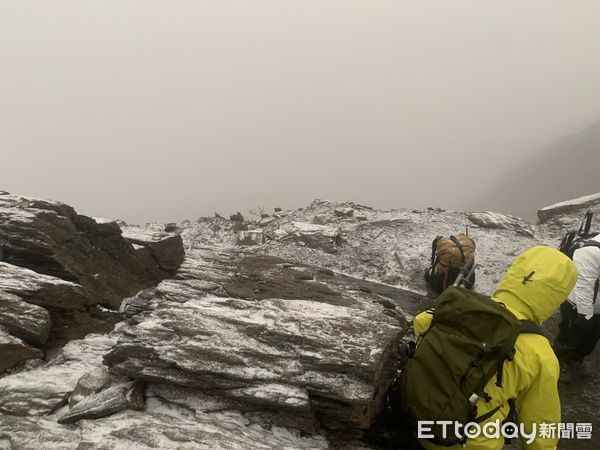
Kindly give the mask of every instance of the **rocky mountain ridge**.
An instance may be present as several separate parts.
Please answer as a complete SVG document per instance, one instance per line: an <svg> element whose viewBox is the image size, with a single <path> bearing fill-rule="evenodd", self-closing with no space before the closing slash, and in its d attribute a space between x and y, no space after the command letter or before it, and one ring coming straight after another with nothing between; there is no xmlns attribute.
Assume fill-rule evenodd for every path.
<svg viewBox="0 0 600 450"><path fill-rule="evenodd" d="M544 209L544 220L536 227L515 217L489 212L461 213L436 209L379 211L362 205L318 200L300 210L275 212L255 219L211 217L178 226L161 224L134 226L113 222L99 223L57 203L6 195L0 197L0 215L5 259L0 264L0 342L5 358L0 372L0 448L381 448L381 441L370 437L384 406L384 397L397 369L399 343L410 337L410 317L434 302L425 289L423 273L431 254L431 240L438 234L455 234L467 229L477 243L477 290L490 294L514 257L536 243L556 246L566 226L577 222L587 208L600 209L600 200L566 209L561 205Z"/></svg>

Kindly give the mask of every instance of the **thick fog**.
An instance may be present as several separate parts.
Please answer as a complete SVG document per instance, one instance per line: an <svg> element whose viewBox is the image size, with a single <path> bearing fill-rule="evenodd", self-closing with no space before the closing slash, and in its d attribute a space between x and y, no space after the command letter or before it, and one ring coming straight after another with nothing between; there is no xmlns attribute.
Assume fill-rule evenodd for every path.
<svg viewBox="0 0 600 450"><path fill-rule="evenodd" d="M174 1L126 0L33 2L24 0L0 3L0 150L2 157L0 188L14 193L61 200L92 216L124 219L131 222L176 221L219 212L224 215L257 207L301 207L316 198L353 201L385 208L438 206L461 209L464 198L498 180L525 156L561 136L575 132L600 119L600 3L593 1L404 1L340 0Z"/></svg>

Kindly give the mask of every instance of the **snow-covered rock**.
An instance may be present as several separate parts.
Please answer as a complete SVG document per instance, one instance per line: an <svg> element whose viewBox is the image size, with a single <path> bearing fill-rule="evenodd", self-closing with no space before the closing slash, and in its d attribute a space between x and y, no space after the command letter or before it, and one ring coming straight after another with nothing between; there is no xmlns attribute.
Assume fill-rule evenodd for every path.
<svg viewBox="0 0 600 450"><path fill-rule="evenodd" d="M54 276L44 275L25 268L2 262L0 262L0 291L2 291L17 296L26 301L44 307L57 308L65 310L85 310L90 304L90 298L79 284L63 280ZM0 310L5 310L4 306L0 306Z"/></svg>
<svg viewBox="0 0 600 450"><path fill-rule="evenodd" d="M71 341L53 358L45 364L30 370L23 371L0 378L0 410L6 414L19 415L37 415L48 414L67 402L68 396L74 389L80 377L91 370L102 366L102 358L112 347L116 343L116 338L109 335L90 335L84 339Z"/></svg>
<svg viewBox="0 0 600 450"><path fill-rule="evenodd" d="M47 352L47 361L32 359L0 375L0 448L329 448L380 448L368 441L373 432L385 441L386 429L380 424L367 430L377 418L398 360L398 343L409 330L409 319L434 301L424 294L423 273L429 262L433 237L461 233L467 228L477 244L477 290L490 294L512 260L523 250L537 244L556 245L567 221L576 221L583 209L551 217L538 226L489 212L469 214L435 209L382 211L356 204L317 200L308 207L241 224L247 230L259 230L266 237L252 246L238 246L240 223L219 217L202 218L180 230L187 256L175 274L155 286L118 297L124 322L106 334L93 334ZM47 273L27 272L13 261L4 263L5 279L0 286L0 324L10 332L6 340L42 341L47 318L42 307L30 303L48 283L81 291L90 301L82 311L50 308L54 331L76 314L86 314L98 298L88 293L89 284ZM149 224L140 228L123 225L128 253L155 261L147 244L165 239L164 224ZM135 379L146 383L144 410L115 412L131 406L123 389ZM10 219L27 221L35 202L30 203ZM563 397L568 420L578 404ZM94 228L88 232L113 239L107 230ZM111 282L127 282L126 278L115 277ZM17 317L13 329L5 326ZM111 256L118 260L122 254L118 251ZM43 208L62 208L58 203Z"/></svg>
<svg viewBox="0 0 600 450"><path fill-rule="evenodd" d="M49 336L51 324L49 311L39 306L28 303L19 296L0 290L0 327L3 327L14 336L32 344L43 345Z"/></svg>
<svg viewBox="0 0 600 450"><path fill-rule="evenodd" d="M530 237L534 237L534 226L517 217L510 215L486 211L484 212L474 212L468 214L468 219L474 224L482 228L497 229L512 231L524 236Z"/></svg>
<svg viewBox="0 0 600 450"><path fill-rule="evenodd" d="M59 423L64 424L74 423L84 419L95 419L108 416L127 409L142 410L144 406L144 384L138 381L115 385L96 393L89 395L76 404L56 421Z"/></svg>
<svg viewBox="0 0 600 450"><path fill-rule="evenodd" d="M207 450L212 449L245 449L249 450L288 449L307 449L316 450L329 448L328 442L323 435L305 435L297 431L284 429L279 427L266 427L253 423L243 413L230 411L202 413L195 414L177 405L154 402L144 411L125 411L105 418L94 420L82 420L75 425L59 425L54 416L44 417L30 417L4 416L0 422L0 448L31 449L82 449L91 448L104 450L115 449L163 449L178 448Z"/></svg>
<svg viewBox="0 0 600 450"><path fill-rule="evenodd" d="M82 400L91 395L99 392L108 387L112 384L114 377L110 375L105 367L97 367L81 376L78 381L73 391L69 396L68 403L71 408Z"/></svg>
<svg viewBox="0 0 600 450"><path fill-rule="evenodd" d="M178 269L184 258L184 250L182 241L180 235L173 232L168 232L164 231L165 228L172 230L174 227L163 227L163 230L158 230L145 227L125 226L120 228L122 229L124 238L131 243L138 246L138 251L147 249L160 268L170 274L174 273Z"/></svg>
<svg viewBox="0 0 600 450"><path fill-rule="evenodd" d="M341 238L339 229L333 226L302 222L292 222L285 224L280 228L275 231L275 235L279 241L290 243L298 243L312 249L316 249L331 253L335 252L337 248L341 243Z"/></svg>
<svg viewBox="0 0 600 450"><path fill-rule="evenodd" d="M243 230L238 232L237 241L238 245L250 246L251 245L259 245L264 243L264 232L261 230Z"/></svg>
<svg viewBox="0 0 600 450"><path fill-rule="evenodd" d="M549 220L558 216L576 213L590 209L600 210L600 193L589 195L561 202L544 207L538 211L538 217L541 223L547 222Z"/></svg>
<svg viewBox="0 0 600 450"><path fill-rule="evenodd" d="M169 274L157 265L151 254L135 251L130 243L123 238L118 224L114 222L98 223L93 219L76 213L74 209L63 203L3 194L0 198L0 246L3 250L3 262L78 284L89 298L88 304L102 304L118 307L122 299L159 282Z"/></svg>

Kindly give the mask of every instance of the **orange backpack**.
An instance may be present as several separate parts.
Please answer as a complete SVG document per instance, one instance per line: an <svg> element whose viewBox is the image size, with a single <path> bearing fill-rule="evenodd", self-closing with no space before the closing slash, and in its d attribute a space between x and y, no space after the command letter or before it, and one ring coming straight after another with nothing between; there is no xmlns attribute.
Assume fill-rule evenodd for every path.
<svg viewBox="0 0 600 450"><path fill-rule="evenodd" d="M453 235L449 237L437 236L432 243L432 250L431 265L426 274L426 279L431 286L440 293L453 283L463 267L471 268L474 264L475 253L476 245L474 240L464 234L460 234L456 236Z"/></svg>

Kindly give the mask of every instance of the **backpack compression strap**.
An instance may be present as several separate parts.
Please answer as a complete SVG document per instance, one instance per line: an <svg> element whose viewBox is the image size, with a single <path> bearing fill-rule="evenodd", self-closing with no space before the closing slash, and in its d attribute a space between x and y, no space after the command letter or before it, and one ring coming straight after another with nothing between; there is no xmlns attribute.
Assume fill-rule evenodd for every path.
<svg viewBox="0 0 600 450"><path fill-rule="evenodd" d="M453 235L451 235L450 238L454 244L458 247L461 255L461 261L464 265L465 261L465 256L463 248L459 240Z"/></svg>

